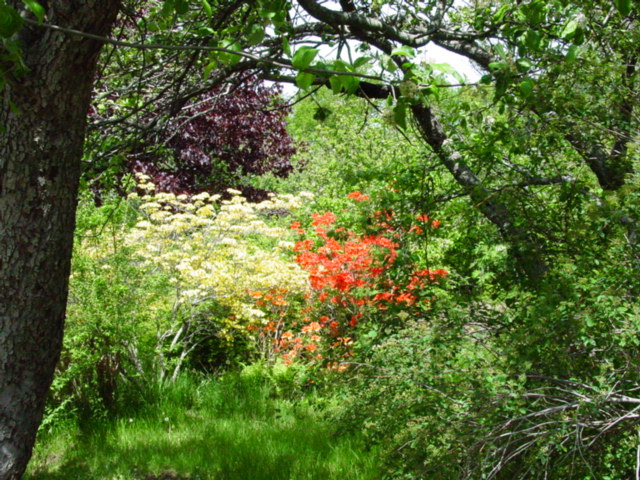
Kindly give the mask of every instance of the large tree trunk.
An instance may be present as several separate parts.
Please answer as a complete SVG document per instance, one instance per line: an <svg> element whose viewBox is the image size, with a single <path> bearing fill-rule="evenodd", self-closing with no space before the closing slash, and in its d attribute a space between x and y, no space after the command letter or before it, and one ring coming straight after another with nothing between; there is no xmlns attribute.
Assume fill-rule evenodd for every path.
<svg viewBox="0 0 640 480"><path fill-rule="evenodd" d="M20 77L11 79L0 99L0 125L5 129L0 135L0 480L16 480L21 478L30 456L61 347L76 208L76 198L85 126L96 62L101 45L96 41L37 26L23 29L19 34L23 50L23 57L29 71ZM106 36L117 14L118 0L58 0L41 3L47 7L46 22L68 28ZM18 10L22 2L12 1L13 6Z"/></svg>

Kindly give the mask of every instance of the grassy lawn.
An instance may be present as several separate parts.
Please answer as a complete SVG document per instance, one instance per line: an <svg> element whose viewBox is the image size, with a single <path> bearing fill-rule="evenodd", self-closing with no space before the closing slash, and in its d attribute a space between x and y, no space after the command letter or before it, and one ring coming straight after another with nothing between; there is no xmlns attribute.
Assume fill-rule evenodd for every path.
<svg viewBox="0 0 640 480"><path fill-rule="evenodd" d="M238 377L230 381L211 381L197 382L185 378L164 391L157 402L133 415L100 422L94 421L80 428L76 425L56 428L43 434L39 440L26 476L27 480L175 480L179 479L202 480L304 480L308 479L373 480L379 478L375 451L367 450L356 435L337 435L319 408L304 400L294 402L275 396L273 388L260 381L244 381Z"/></svg>

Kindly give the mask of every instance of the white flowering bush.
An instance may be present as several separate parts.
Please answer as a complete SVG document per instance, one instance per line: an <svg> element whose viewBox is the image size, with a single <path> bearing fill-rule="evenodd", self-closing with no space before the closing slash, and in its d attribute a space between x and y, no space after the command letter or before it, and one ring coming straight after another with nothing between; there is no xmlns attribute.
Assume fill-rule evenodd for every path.
<svg viewBox="0 0 640 480"><path fill-rule="evenodd" d="M290 299L301 298L309 291L308 275L294 262L290 229L277 227L278 217L292 213L310 198L308 194L275 196L259 204L248 203L238 191L231 190L227 199L205 193L193 196L157 193L147 177L138 176L138 190L128 200L113 198L97 209L88 198L80 204L73 263L64 350L54 385L48 418L54 419L79 407L94 414L97 409L135 403L134 397L146 402L158 383L174 378L184 365L209 369L226 368L230 363L245 361L264 348L253 333L265 321L263 312L256 307L256 296L276 292Z"/></svg>
<svg viewBox="0 0 640 480"><path fill-rule="evenodd" d="M263 218L270 214L280 214L298 209L308 194L274 196L258 204L248 203L238 190L228 189L231 199L222 201L220 195L210 195L206 192L190 197L165 193L153 193L155 188L145 175L138 175L139 188L147 193L143 197L134 192L129 197L140 202L139 207L146 219L140 221L128 232L125 243L133 248L147 266L153 266L169 274L178 294L178 302L196 305L211 300L229 309L232 319L243 325L260 322L264 312L255 308L255 300L251 294L257 291L267 292L276 288L284 290L293 295L304 294L308 289L308 275L291 258L293 243L287 240L290 236L289 230L268 225Z"/></svg>

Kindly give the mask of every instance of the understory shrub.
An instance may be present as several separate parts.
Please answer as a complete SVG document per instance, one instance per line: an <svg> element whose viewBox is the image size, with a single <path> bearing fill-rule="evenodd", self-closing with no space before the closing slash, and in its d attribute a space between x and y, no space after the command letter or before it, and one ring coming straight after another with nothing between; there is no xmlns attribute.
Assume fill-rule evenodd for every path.
<svg viewBox="0 0 640 480"><path fill-rule="evenodd" d="M264 313L255 307L252 292L260 291L266 294L276 289L290 297L303 297L308 288L307 274L292 259L293 234L286 228L276 226L279 215L288 215L302 204L302 198L291 195L271 198L258 204L250 204L236 191L231 190L229 201L204 193L191 197L154 193L154 186L141 174L139 188L145 195L132 194L128 200L114 198L99 208L86 205L80 207L71 281L65 343L50 401L46 424L68 415L111 413L125 405L129 408L147 399L157 384L173 381L184 367L211 372L221 371L256 358L258 350L248 326L262 324Z"/></svg>
<svg viewBox="0 0 640 480"><path fill-rule="evenodd" d="M425 319L409 320L404 328L389 336L368 351L368 358L362 358L352 373L345 377L344 387L346 392L345 409L337 418L343 428L361 431L369 443L382 446L387 472L385 478L402 479L454 479L463 477L468 466L471 443L488 432L492 421L502 409L516 409L518 395L522 387L522 378L510 376L501 359L492 348L491 341L481 329L475 331L465 326Z"/></svg>

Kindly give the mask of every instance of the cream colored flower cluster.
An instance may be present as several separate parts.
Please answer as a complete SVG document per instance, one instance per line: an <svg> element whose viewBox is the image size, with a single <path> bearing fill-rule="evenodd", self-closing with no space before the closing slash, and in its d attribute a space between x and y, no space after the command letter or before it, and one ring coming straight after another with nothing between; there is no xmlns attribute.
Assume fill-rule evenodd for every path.
<svg viewBox="0 0 640 480"><path fill-rule="evenodd" d="M265 215L280 214L300 208L310 194L271 196L269 200L256 204L248 203L238 190L228 189L231 199L220 201L220 195L210 195L206 192L190 197L165 193L154 193L155 187L145 175L138 175L139 188L147 193L141 197L133 192L129 197L141 201L139 208L147 218L136 224L126 236L125 243L135 249L147 265L157 267L168 273L180 294L180 301L195 304L211 299L228 308L239 319L250 322L259 322L264 313L256 307L251 292L266 291L275 288L285 288L290 292L304 294L309 288L308 275L290 257L293 244L286 239L290 237L290 230L269 226L263 219Z"/></svg>

